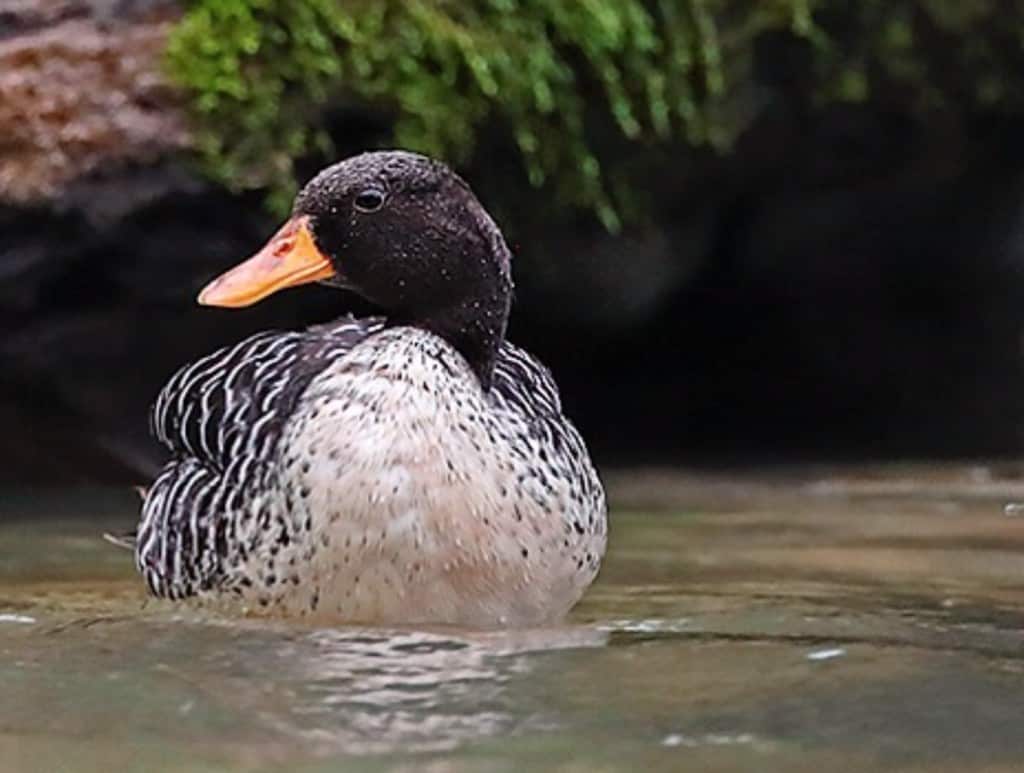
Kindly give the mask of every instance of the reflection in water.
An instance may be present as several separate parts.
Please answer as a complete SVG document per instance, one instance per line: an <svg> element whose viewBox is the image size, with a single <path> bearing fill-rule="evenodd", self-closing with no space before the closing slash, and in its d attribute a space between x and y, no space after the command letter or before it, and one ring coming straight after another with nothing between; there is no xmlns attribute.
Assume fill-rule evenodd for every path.
<svg viewBox="0 0 1024 773"><path fill-rule="evenodd" d="M645 618L634 620L626 619L612 620L600 625L600 629L605 631L632 634L663 634L686 633L692 630L692 621L688 618L667 619L655 618Z"/></svg>
<svg viewBox="0 0 1024 773"><path fill-rule="evenodd" d="M817 650L810 652L805 656L807 660L816 661L830 660L836 658L845 656L847 652L845 648L837 647L839 648L830 648Z"/></svg>
<svg viewBox="0 0 1024 773"><path fill-rule="evenodd" d="M299 735L329 751L342 750L353 755L392 751L435 751L454 748L463 741L555 726L556 721L541 704L525 708L522 695L509 695L509 682L528 675L541 661L535 653L605 645L608 634L592 628L567 627L513 632L396 632L365 630L320 630L278 646L273 660L286 671L296 691L288 717L276 717L277 729Z"/></svg>
<svg viewBox="0 0 1024 773"><path fill-rule="evenodd" d="M25 615L13 613L0 613L0 624L32 624L36 622L35 618Z"/></svg>
<svg viewBox="0 0 1024 773"><path fill-rule="evenodd" d="M701 736L689 736L679 733L672 733L662 738L661 745L667 747L686 747L693 748L703 746L725 746L748 745L755 743L758 739L751 733L727 734L705 734Z"/></svg>

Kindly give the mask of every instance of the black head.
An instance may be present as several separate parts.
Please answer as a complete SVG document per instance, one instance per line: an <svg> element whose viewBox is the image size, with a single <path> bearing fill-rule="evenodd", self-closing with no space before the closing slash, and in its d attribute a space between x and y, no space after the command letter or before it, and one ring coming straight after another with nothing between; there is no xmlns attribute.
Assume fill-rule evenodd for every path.
<svg viewBox="0 0 1024 773"><path fill-rule="evenodd" d="M444 337L465 356L485 386L489 385L496 353L505 333L512 295L510 253L498 228L464 181L440 162L406 151L364 153L329 167L312 179L296 197L292 218L265 249L270 255L262 260L290 261L297 252L307 256L290 268L288 276L269 290L315 280L348 287L381 308L392 325L415 325ZM201 301L217 303L224 300L205 290Z"/></svg>

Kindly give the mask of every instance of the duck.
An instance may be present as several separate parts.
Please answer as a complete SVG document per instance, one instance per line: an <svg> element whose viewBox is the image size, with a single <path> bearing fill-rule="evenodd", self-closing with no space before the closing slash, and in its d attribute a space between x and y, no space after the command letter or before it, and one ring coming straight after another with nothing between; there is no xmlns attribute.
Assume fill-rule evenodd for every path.
<svg viewBox="0 0 1024 773"><path fill-rule="evenodd" d="M302 331L263 331L181 367L164 386L151 410L151 431L170 456L145 494L133 545L136 565L153 596L248 615L340 623L459 625L483 628L542 625L562 620L597 577L608 541L605 491L581 435L563 412L558 387L546 366L505 339L513 295L510 251L499 228L464 180L442 162L416 153L394 150L362 153L323 169L297 193L289 219L255 255L210 282L197 297L201 305L228 308L247 307L279 291L315 282L347 289L364 298L380 315L357 318L349 314Z"/></svg>

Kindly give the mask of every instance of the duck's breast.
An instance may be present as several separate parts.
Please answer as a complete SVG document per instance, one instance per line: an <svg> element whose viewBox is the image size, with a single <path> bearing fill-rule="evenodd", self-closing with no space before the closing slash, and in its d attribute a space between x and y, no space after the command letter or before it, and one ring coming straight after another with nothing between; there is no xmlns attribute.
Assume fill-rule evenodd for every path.
<svg viewBox="0 0 1024 773"><path fill-rule="evenodd" d="M318 376L307 390L284 436L281 477L286 496L304 529L303 543L311 572L308 585L310 612L325 617L382 622L445 622L491 625L545 621L563 616L592 581L604 549L604 502L581 496L575 472L552 464L534 421L517 408L498 405L485 394L462 357L442 339L419 329L395 328L376 334Z"/></svg>

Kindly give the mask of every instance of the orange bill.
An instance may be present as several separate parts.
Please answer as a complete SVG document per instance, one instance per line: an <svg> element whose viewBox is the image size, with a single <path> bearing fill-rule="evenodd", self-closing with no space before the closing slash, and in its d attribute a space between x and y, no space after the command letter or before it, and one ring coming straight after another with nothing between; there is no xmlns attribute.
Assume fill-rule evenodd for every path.
<svg viewBox="0 0 1024 773"><path fill-rule="evenodd" d="M307 216L289 219L261 250L252 257L213 280L199 293L198 302L204 305L237 308L251 305L280 290L333 277L335 270L328 259L316 246L309 229Z"/></svg>

